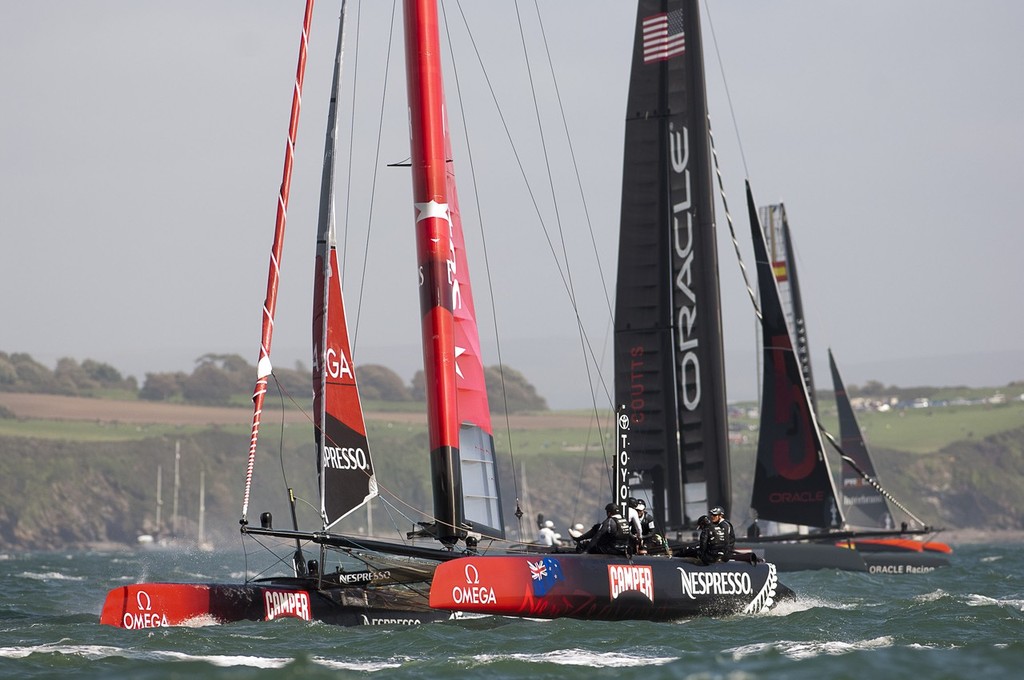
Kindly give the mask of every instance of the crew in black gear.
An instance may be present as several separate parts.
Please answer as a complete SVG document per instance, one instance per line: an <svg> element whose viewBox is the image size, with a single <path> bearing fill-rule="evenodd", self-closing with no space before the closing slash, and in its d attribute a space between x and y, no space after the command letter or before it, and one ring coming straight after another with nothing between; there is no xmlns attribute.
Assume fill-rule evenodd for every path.
<svg viewBox="0 0 1024 680"><path fill-rule="evenodd" d="M735 543L735 532L730 522L724 518L724 509L716 506L709 511L710 523L701 533L700 540L700 558L706 565L715 562L725 562L733 556Z"/></svg>
<svg viewBox="0 0 1024 680"><path fill-rule="evenodd" d="M697 526L700 538L697 543L684 546L682 549L674 552L675 557L690 558L694 558L695 560L703 562L701 558L703 554L701 550L702 540L710 521L707 515L702 515L697 521Z"/></svg>
<svg viewBox="0 0 1024 680"><path fill-rule="evenodd" d="M589 553L612 554L625 554L627 545L630 538L630 529L625 519L621 516L618 506L610 502L605 508L607 516L594 533L585 551Z"/></svg>
<svg viewBox="0 0 1024 680"><path fill-rule="evenodd" d="M724 562L729 560L742 561L757 565L758 557L752 552L738 552L734 549L735 543L735 533L731 523L724 519L724 512L721 507L715 507L710 511L711 519L705 530L701 532L700 549L700 559L705 564L710 564L716 562Z"/></svg>

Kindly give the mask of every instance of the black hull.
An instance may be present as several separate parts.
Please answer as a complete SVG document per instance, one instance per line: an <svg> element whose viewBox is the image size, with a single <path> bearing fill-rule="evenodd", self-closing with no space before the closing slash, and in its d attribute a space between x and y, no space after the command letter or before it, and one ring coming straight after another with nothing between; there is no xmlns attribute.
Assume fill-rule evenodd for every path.
<svg viewBox="0 0 1024 680"><path fill-rule="evenodd" d="M668 621L700 616L720 616L738 614L761 614L775 606L778 601L795 597L792 590L777 581L775 565L735 562L701 565L686 559L664 556L617 556L553 553L533 556L494 555L467 557L444 563L437 568L431 588L430 603L432 607L452 611L546 619L569 618L588 620L635 620Z"/></svg>
<svg viewBox="0 0 1024 680"><path fill-rule="evenodd" d="M938 568L948 567L950 563L949 559L942 554L930 552L879 552L869 551L860 553L870 573L901 575L910 575L928 573Z"/></svg>
<svg viewBox="0 0 1024 680"><path fill-rule="evenodd" d="M765 560L775 564L780 572L787 572L826 569L867 572L868 568L861 554L856 551L823 543L806 542L788 543L745 543L737 543L736 548L740 550L750 550Z"/></svg>
<svg viewBox="0 0 1024 680"><path fill-rule="evenodd" d="M901 575L927 573L937 568L949 566L950 562L945 554L928 550L910 550L864 542L853 541L848 544L836 544L836 537L813 540L801 540L783 542L767 537L760 540L745 540L737 543L737 550L750 550L767 561L774 563L781 572L827 569Z"/></svg>

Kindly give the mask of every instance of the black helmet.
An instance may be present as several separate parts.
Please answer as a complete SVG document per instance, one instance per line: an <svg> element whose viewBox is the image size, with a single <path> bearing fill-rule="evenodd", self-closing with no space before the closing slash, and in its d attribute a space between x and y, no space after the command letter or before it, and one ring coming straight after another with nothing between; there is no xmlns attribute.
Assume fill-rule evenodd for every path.
<svg viewBox="0 0 1024 680"><path fill-rule="evenodd" d="M720 506L715 506L709 511L709 515L720 515L724 516L724 509Z"/></svg>
<svg viewBox="0 0 1024 680"><path fill-rule="evenodd" d="M697 521L697 527L706 527L710 522L710 518L706 515L701 515Z"/></svg>
<svg viewBox="0 0 1024 680"><path fill-rule="evenodd" d="M636 508L638 504L638 500L637 499L633 497L629 497L627 500L627 505L632 508Z"/></svg>
<svg viewBox="0 0 1024 680"><path fill-rule="evenodd" d="M617 511L618 511L618 507L615 503L610 503L605 506L606 513L613 513Z"/></svg>

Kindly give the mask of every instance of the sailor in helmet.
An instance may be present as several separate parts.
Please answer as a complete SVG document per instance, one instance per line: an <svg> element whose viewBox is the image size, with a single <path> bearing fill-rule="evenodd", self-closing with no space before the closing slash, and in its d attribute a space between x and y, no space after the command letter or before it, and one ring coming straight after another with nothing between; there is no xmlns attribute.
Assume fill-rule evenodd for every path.
<svg viewBox="0 0 1024 680"><path fill-rule="evenodd" d="M554 523L550 520L545 520L542 525L538 530L537 543L546 546L555 546L559 544L561 537L559 534L554 531Z"/></svg>
<svg viewBox="0 0 1024 680"><path fill-rule="evenodd" d="M705 564L728 561L735 554L735 534L734 529L730 522L725 519L723 507L715 506L708 511L710 523L701 533L700 545L701 557Z"/></svg>

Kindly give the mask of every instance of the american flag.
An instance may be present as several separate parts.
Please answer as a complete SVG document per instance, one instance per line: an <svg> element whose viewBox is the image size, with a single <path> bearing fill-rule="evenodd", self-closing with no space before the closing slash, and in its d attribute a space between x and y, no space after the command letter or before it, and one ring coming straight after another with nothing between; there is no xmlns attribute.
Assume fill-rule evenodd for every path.
<svg viewBox="0 0 1024 680"><path fill-rule="evenodd" d="M668 59L672 57L685 52L685 36L681 9L665 13L656 14L642 20L643 44L643 57L644 63Z"/></svg>

